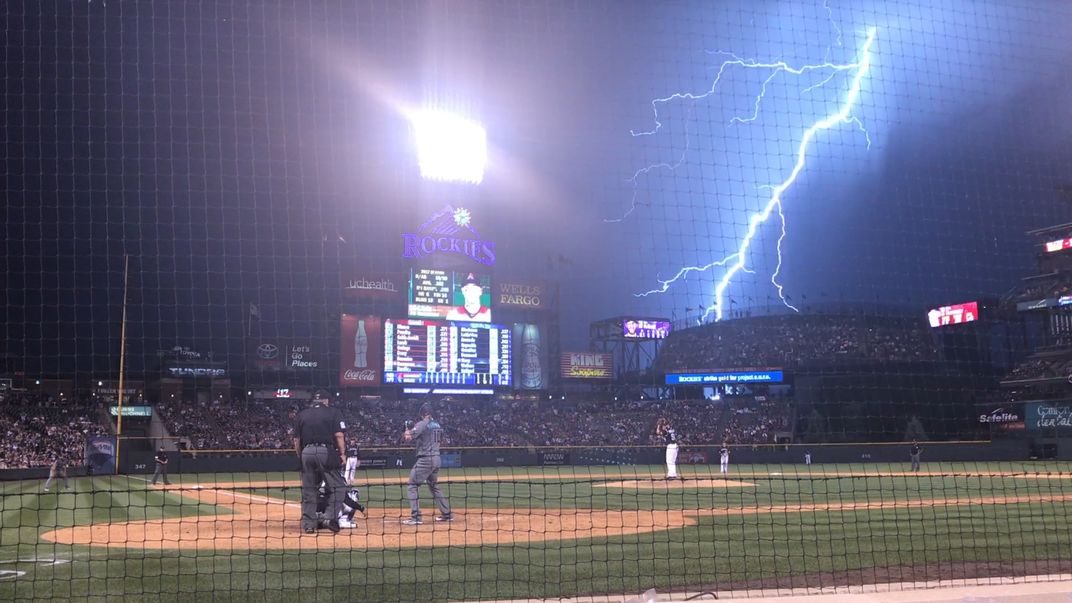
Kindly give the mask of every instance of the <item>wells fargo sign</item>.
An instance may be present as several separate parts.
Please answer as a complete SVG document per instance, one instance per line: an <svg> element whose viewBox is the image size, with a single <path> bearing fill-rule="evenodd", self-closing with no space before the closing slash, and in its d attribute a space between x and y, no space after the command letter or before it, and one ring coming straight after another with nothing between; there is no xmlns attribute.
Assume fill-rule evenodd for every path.
<svg viewBox="0 0 1072 603"><path fill-rule="evenodd" d="M500 282L495 285L493 298L497 306L518 307L532 309L546 309L549 305L549 300L545 297L548 291L546 283L504 282Z"/></svg>
<svg viewBox="0 0 1072 603"><path fill-rule="evenodd" d="M561 366L562 378L585 379L613 379L613 355L608 353L588 352L566 352L562 354Z"/></svg>

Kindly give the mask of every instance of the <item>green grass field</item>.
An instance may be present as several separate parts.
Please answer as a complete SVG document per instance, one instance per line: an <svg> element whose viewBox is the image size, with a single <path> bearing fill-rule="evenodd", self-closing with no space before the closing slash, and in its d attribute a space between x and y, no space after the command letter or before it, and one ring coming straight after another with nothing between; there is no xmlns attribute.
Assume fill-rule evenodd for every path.
<svg viewBox="0 0 1072 603"><path fill-rule="evenodd" d="M906 568L904 575L920 575L942 564L957 563L1010 567L1018 560L1068 561L1072 555L1072 534L1067 526L1072 504L1072 465L1060 463L925 464L921 474L908 474L904 465L735 466L728 478L755 485L727 487L691 487L689 480L712 477L711 466L683 467L684 488L656 489L605 487L606 482L634 476L661 476L662 467L587 467L448 470L441 478L458 515L465 516L467 509L561 509L637 511L657 522L684 509L693 524L637 534L593 538L579 530L510 544L493 544L498 527L494 516L459 529L482 531L485 545L428 547L314 548L302 544L285 549L231 550L191 547L182 548L55 544L41 536L61 527L233 514L241 511L199 501L192 491L155 489L136 477L102 477L73 480L74 492L42 492L42 481L0 483L0 601L139 601L214 602L495 600L687 589L738 589L793 577L812 582L870 568ZM297 481L297 474L179 475L172 480L185 486L236 483L231 491L270 506L301 500L299 488L249 487L258 482ZM371 509L396 511L408 507L401 484L362 485L362 498ZM403 477L398 471L359 472L359 480L373 482ZM421 493L429 525L434 514L426 489ZM353 534L371 527L364 523Z"/></svg>

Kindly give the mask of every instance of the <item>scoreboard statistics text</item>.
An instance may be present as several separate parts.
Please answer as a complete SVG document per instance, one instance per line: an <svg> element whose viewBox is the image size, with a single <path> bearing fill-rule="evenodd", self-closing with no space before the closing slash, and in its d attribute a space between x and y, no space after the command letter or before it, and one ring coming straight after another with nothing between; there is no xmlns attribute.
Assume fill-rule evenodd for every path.
<svg viewBox="0 0 1072 603"><path fill-rule="evenodd" d="M512 331L507 326L479 323L462 323L416 319L387 319L384 326L384 384L433 384L507 386L512 385Z"/></svg>

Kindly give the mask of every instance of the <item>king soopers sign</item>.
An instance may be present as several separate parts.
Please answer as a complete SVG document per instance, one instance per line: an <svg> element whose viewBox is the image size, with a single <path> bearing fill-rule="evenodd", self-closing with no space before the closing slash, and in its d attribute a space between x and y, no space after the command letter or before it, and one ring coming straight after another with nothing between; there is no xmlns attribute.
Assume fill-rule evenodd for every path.
<svg viewBox="0 0 1072 603"><path fill-rule="evenodd" d="M479 263L486 265L494 265L495 259L495 242L482 240L479 234L472 225L470 212L464 208L455 208L448 203L440 210L436 212L414 233L406 233L402 235L404 247L403 258L422 258L438 253L455 253L467 256Z"/></svg>

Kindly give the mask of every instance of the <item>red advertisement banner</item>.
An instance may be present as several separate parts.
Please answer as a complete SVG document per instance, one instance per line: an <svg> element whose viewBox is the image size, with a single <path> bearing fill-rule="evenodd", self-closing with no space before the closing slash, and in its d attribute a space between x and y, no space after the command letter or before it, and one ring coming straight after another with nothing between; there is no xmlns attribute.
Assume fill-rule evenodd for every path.
<svg viewBox="0 0 1072 603"><path fill-rule="evenodd" d="M340 387L379 386L382 379L383 355L384 346L382 321L379 317L348 315L343 315L341 320L340 337Z"/></svg>

